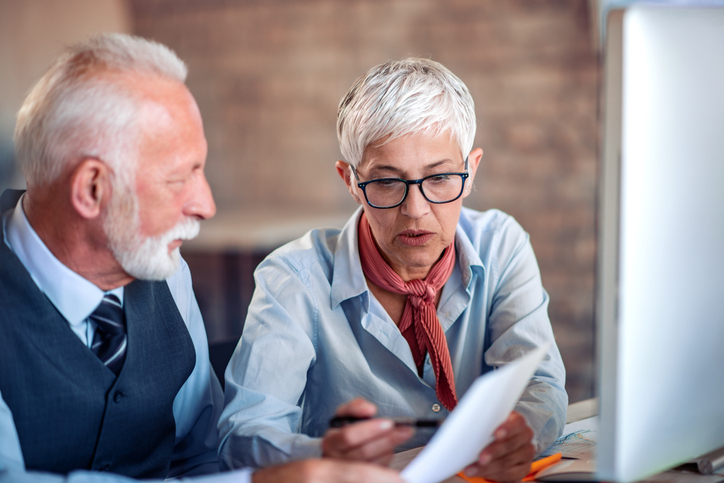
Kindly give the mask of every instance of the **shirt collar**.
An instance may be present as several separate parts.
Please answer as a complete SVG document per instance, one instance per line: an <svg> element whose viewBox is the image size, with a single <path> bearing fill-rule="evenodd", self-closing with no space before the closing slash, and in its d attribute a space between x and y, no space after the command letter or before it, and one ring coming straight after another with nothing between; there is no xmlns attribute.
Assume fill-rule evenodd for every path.
<svg viewBox="0 0 724 483"><path fill-rule="evenodd" d="M101 302L104 292L94 284L67 267L52 254L31 226L25 215L23 207L24 193L14 210L10 211L3 219L5 242L20 260L38 287L48 298L72 327L81 325ZM123 286L109 291L123 300Z"/></svg>
<svg viewBox="0 0 724 483"><path fill-rule="evenodd" d="M358 228L358 222L362 212L361 206L348 221L340 233L334 257L334 274L331 291L331 304L334 309L343 301L358 296L365 295L365 310L369 310L369 303L368 288L360 262L357 236ZM484 266L478 253L459 222L456 231L456 252L457 256L456 271L459 267L463 285L468 290L473 281L473 275L474 267L479 267L482 273Z"/></svg>
<svg viewBox="0 0 724 483"><path fill-rule="evenodd" d="M470 287L473 282L473 273L477 267L480 271L480 277L484 274L485 268L478 251L473 244L461 223L467 223L468 218L466 215L467 208L463 208L460 215L460 219L456 228L456 248L458 263L460 270L463 284L469 292Z"/></svg>
<svg viewBox="0 0 724 483"><path fill-rule="evenodd" d="M368 289L359 257L357 234L358 223L363 208L359 207L345 225L339 235L334 257L334 273L331 290L331 306L335 309L342 301L367 293ZM365 310L369 310L369 296L365 296Z"/></svg>

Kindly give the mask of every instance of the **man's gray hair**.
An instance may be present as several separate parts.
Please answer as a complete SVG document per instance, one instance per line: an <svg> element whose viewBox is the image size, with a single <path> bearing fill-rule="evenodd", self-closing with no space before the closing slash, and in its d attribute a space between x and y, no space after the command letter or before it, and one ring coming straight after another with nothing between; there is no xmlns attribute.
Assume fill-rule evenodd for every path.
<svg viewBox="0 0 724 483"><path fill-rule="evenodd" d="M158 43L129 35L113 33L100 35L66 49L30 91L18 113L14 138L16 154L29 185L43 185L54 181L67 166L85 157L97 157L107 163L126 186L130 186L138 155L139 129L133 129L137 125L140 100L130 87L119 80L118 74L133 74L157 76L184 83L188 68L170 49Z"/></svg>
<svg viewBox="0 0 724 483"><path fill-rule="evenodd" d="M361 161L365 150L372 143L385 143L408 134L419 133L429 133L435 136L448 131L458 143L463 159L472 150L476 128L474 102L465 84L444 66L432 60L419 58L408 58L400 61L391 61L374 67L356 81L339 104L337 120L337 134L341 151L347 162L356 168Z"/></svg>

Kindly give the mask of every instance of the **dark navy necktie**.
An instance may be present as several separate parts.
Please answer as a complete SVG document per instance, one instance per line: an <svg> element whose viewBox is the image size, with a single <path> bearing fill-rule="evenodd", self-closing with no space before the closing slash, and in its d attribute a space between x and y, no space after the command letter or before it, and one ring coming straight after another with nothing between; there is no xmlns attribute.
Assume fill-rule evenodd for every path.
<svg viewBox="0 0 724 483"><path fill-rule="evenodd" d="M125 359L127 343L126 330L122 306L118 297L112 294L105 294L101 303L90 316L90 320L94 321L97 325L92 344L91 349L107 367L117 375L120 371Z"/></svg>

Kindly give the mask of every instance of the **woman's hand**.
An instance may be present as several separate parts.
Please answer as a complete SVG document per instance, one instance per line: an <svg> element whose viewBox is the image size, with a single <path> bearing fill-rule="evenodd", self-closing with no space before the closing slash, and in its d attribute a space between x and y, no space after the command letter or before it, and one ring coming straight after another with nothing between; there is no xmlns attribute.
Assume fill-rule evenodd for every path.
<svg viewBox="0 0 724 483"><path fill-rule="evenodd" d="M494 441L482 451L477 462L467 467L464 473L468 476L477 476L499 482L519 482L530 472L531 464L535 455L535 448L532 443L533 433L522 415L514 411L503 424L494 431Z"/></svg>
<svg viewBox="0 0 724 483"><path fill-rule="evenodd" d="M340 428L332 428L328 430L322 441L323 456L344 460L372 462L388 466L394 455L394 448L408 439L414 434L414 429L407 427L395 427L394 422L389 419L371 419L344 426ZM350 416L360 418L372 418L378 410L375 405L361 398L357 398L342 406L336 412L336 416Z"/></svg>

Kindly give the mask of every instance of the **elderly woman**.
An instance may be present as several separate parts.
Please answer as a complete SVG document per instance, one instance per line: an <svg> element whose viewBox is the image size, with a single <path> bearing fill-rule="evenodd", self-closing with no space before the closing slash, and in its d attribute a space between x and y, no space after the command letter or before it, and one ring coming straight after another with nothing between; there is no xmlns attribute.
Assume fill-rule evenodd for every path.
<svg viewBox="0 0 724 483"><path fill-rule="evenodd" d="M256 287L241 340L226 372L226 406L219 425L222 440L221 459L226 466L263 466L289 459L324 455L352 459L385 460L394 447L407 439L402 449L426 444L432 433L394 428L387 417L445 418L476 378L554 339L547 313L548 301L528 236L512 217L496 210L478 212L462 207L462 200L470 193L483 150L472 148L476 127L473 101L465 85L445 67L433 61L413 58L376 66L354 84L339 105L337 128L339 143L346 161L337 161L336 168L354 200L361 205L343 229L314 230L272 253L255 271ZM547 447L561 433L566 413L565 370L554 342L509 419L494 433L496 438L469 472L500 480L515 480L524 476L534 455ZM381 418L329 431L329 422L340 405L359 396L375 404ZM359 399L342 408L342 414L371 416L376 409Z"/></svg>

